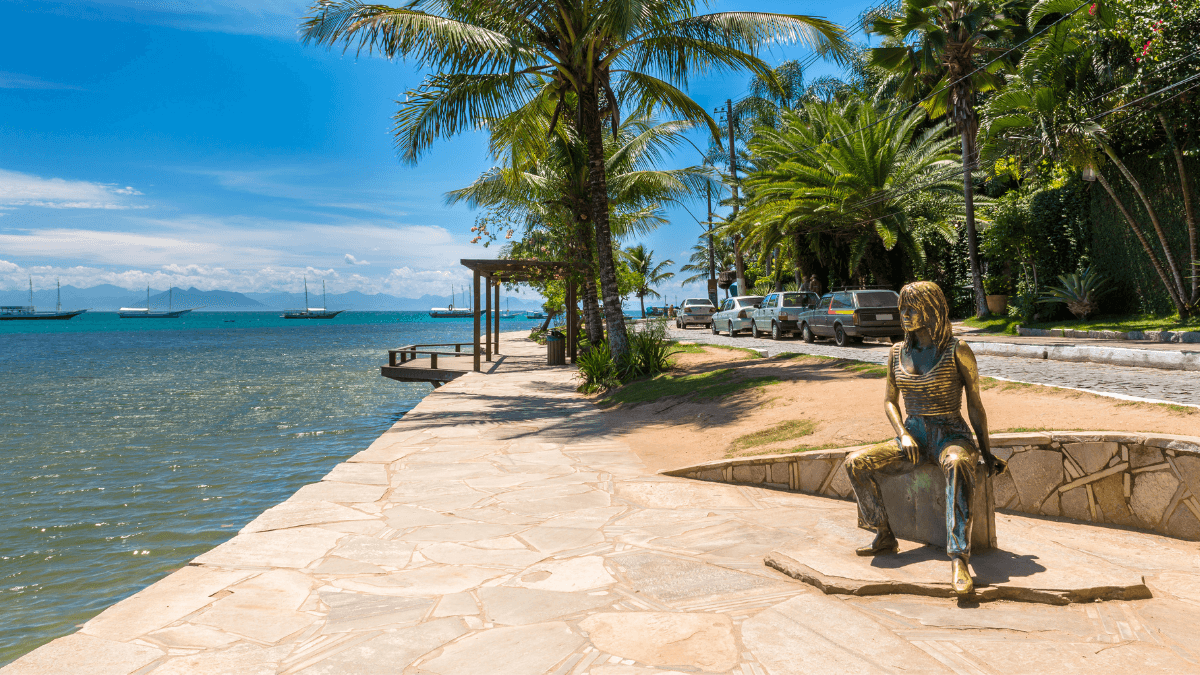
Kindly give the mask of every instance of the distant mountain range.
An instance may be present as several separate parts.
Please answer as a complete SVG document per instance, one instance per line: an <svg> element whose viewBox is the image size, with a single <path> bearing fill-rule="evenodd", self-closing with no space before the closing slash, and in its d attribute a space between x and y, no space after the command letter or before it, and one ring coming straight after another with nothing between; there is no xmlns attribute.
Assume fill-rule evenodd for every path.
<svg viewBox="0 0 1200 675"><path fill-rule="evenodd" d="M172 292L150 289L150 304L155 309L166 309L169 304L176 309L194 307L212 311L273 311L303 307L304 293L242 293L217 290L209 291L175 288ZM403 298L382 293L371 295L353 292L328 295L328 308L367 311L426 311L433 307L446 307L451 301L449 296L424 295L418 298ZM97 311L113 311L123 307L146 307L146 295L108 284L82 289L67 285L62 287L62 305L64 309L91 309ZM0 291L0 305L25 305L29 303L29 291ZM523 310L540 310L540 302L514 298L510 300L502 295L501 304L503 309ZM56 289L34 291L34 305L41 309L50 309L55 306L57 295ZM320 293L309 293L309 306L319 306L322 301ZM460 295L454 299L462 304Z"/></svg>

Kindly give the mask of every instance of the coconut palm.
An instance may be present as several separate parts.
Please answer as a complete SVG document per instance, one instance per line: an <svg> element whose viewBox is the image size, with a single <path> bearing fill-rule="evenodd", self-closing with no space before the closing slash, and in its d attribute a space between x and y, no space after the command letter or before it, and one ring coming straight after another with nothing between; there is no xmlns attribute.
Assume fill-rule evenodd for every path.
<svg viewBox="0 0 1200 675"><path fill-rule="evenodd" d="M946 115L960 135L964 168L962 175L968 252L978 316L982 317L988 314L979 261L972 173L975 169L978 126L976 111L976 95L1004 85L996 67L983 67L1006 53L1014 37L1023 27L1010 17L1024 14L1030 3L1025 0L901 0L895 12L877 15L869 21L868 31L885 37L885 45L871 50L872 63L901 77L898 91L903 96L910 96L923 84L935 92L923 102L933 118Z"/></svg>
<svg viewBox="0 0 1200 675"><path fill-rule="evenodd" d="M523 238L547 247L552 242L551 250L593 271L584 276L584 313L589 341L599 343L604 336L597 299L589 212L587 151L570 124L560 124L549 138L534 135L539 150L530 149L528 134L514 133L532 122L528 117L492 124L494 146L499 163L467 187L447 193L448 203L466 202L473 207L496 209L515 216L524 224ZM708 168L692 167L675 170L661 170L654 168L681 139L690 125L678 122L656 123L640 115L623 121L616 138L606 140L609 204L612 231L617 239L647 233L663 223L662 205L700 193L711 178ZM544 109L543 122L549 122L550 112Z"/></svg>
<svg viewBox="0 0 1200 675"><path fill-rule="evenodd" d="M622 255L630 270L634 281L633 292L640 300L642 318L646 318L644 300L646 296L657 297L662 297L653 287L673 278L675 274L667 270L674 262L668 259L656 264L653 259L654 251L646 249L643 243L624 249Z"/></svg>
<svg viewBox="0 0 1200 675"><path fill-rule="evenodd" d="M680 272L690 274L681 281L681 286L685 286L706 281L709 277L709 233L700 234L697 243L691 247L688 263L680 267ZM713 236L713 261L715 274L734 269L734 253L732 241L727 237L721 237Z"/></svg>
<svg viewBox="0 0 1200 675"><path fill-rule="evenodd" d="M395 139L403 158L413 161L435 141L476 127L483 118L497 119L545 94L557 101L549 126L553 130L570 99L574 99L575 124L588 152L589 199L610 349L615 357L622 360L628 348L613 253L603 135L606 120L616 134L622 111L662 111L674 118L706 124L715 135L716 123L684 92L688 74L742 68L765 74L770 71L754 53L778 42L801 41L820 51L840 56L847 47L842 29L823 19L807 16L741 12L696 15L696 0L412 0L402 7L363 4L357 0L327 0L313 6L301 29L305 40L380 53L389 58L407 58L434 72L416 89L408 93L396 116Z"/></svg>
<svg viewBox="0 0 1200 675"><path fill-rule="evenodd" d="M842 103L807 102L800 113L785 111L781 130L763 129L750 146L759 168L747 177L748 202L739 223L748 241L765 251L782 244L797 258L804 249L825 257L838 244L849 246L846 274L857 276L860 263L870 270L879 284L893 285L902 280L893 251L901 252L918 262L925 256L913 226L911 210L924 195L939 195L945 200L958 192L955 177L961 167L946 123L927 126L925 111L918 109L908 112L859 98ZM944 240L953 240L953 229L945 219L933 224Z"/></svg>

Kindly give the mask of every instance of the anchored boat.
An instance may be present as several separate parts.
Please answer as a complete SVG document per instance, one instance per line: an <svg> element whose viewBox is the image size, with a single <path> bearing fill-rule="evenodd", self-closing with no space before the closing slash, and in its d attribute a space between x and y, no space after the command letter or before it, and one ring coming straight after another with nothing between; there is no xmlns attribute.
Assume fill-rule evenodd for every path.
<svg viewBox="0 0 1200 675"><path fill-rule="evenodd" d="M61 308L61 284L58 285L58 298L55 311L36 311L33 301L33 294L32 281L30 276L30 304L26 306L0 306L0 320L66 320L88 311L87 309L63 312Z"/></svg>
<svg viewBox="0 0 1200 675"><path fill-rule="evenodd" d="M169 303L167 311L152 311L150 303L150 289L148 285L147 290L147 308L120 308L118 314L120 318L177 318L198 308L191 308L180 310L173 310L173 286L169 290Z"/></svg>
<svg viewBox="0 0 1200 675"><path fill-rule="evenodd" d="M452 287L451 303L445 308L431 308L428 315L432 318L464 318L473 317L474 313L470 307L466 308L455 308L453 303L455 295ZM468 297L464 290L463 296Z"/></svg>
<svg viewBox="0 0 1200 675"><path fill-rule="evenodd" d="M323 308L318 308L308 307L308 295L306 278L304 282L305 298L305 309L299 310L285 310L281 317L287 319L331 319L346 310L335 310L331 311L327 309L327 304L324 279L322 282L323 292Z"/></svg>

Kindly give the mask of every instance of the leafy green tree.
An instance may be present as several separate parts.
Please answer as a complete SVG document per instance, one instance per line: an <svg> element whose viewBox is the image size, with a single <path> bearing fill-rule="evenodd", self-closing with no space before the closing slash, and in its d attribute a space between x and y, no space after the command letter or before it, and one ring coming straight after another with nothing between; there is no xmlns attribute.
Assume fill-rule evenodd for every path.
<svg viewBox="0 0 1200 675"><path fill-rule="evenodd" d="M893 252L904 252L912 262L924 258L913 224L915 208L928 212L923 195L938 195L947 200L959 189L953 178L960 166L946 123L925 128L926 114L918 108L905 114L898 106L879 107L872 101L859 98L842 103L807 102L800 113L784 111L782 129L759 128L759 136L750 143L759 168L747 177L748 205L740 219L748 240L765 250L790 241L793 256L807 250L820 256L838 242L848 247L845 273L854 278L863 264L878 284L896 285L904 279ZM954 239L953 227L944 219L937 223L944 241Z"/></svg>
<svg viewBox="0 0 1200 675"><path fill-rule="evenodd" d="M667 269L675 262L669 259L655 264L652 250L647 250L643 244L638 244L624 250L622 254L634 279L632 292L639 298L641 309L642 318L646 318L644 299L648 296L655 297L662 297L653 287L673 278L675 274Z"/></svg>
<svg viewBox="0 0 1200 675"><path fill-rule="evenodd" d="M742 12L696 15L696 0L414 0L401 7L363 4L357 0L329 0L313 6L301 29L305 40L378 52L389 58L406 58L433 72L415 91L409 91L396 116L396 142L404 158L413 161L436 140L475 128L482 120L500 118L545 95L558 101L549 126L552 131L570 98L575 100L575 126L588 151L590 213L610 348L616 360L623 360L628 347L616 276L603 139L606 120L616 134L623 109L648 112L662 110L671 117L706 124L716 136L716 122L684 92L688 75L740 67L764 74L770 71L754 53L780 42L801 41L823 52L840 55L846 47L843 29L825 20L808 16Z"/></svg>
<svg viewBox="0 0 1200 675"><path fill-rule="evenodd" d="M1029 4L1023 0L901 0L895 13L874 16L868 27L868 31L885 37L885 45L872 49L872 63L901 77L898 92L907 98L922 85L932 84L934 94L923 103L933 118L946 115L960 135L963 167L962 177L969 259L978 317L986 316L988 312L978 256L973 177L977 159L976 148L978 125L976 110L978 94L1003 86L1003 80L997 72L1003 60L990 67L984 67L1005 53L1023 27L1011 17L1023 14Z"/></svg>
<svg viewBox="0 0 1200 675"><path fill-rule="evenodd" d="M494 238L521 230L520 246L510 247L505 253L540 259L568 259L593 271L582 277L584 313L589 342L599 343L604 336L597 300L589 209L587 151L570 124L560 124L538 153L520 145L529 135L511 132L518 127L513 120L493 126L493 144L497 149L499 163L468 186L446 194L449 204L462 202L489 210L475 225L480 238ZM656 167L691 125L677 122L656 123L640 116L624 119L615 138L606 138L609 207L613 232L618 240L647 233L664 222L662 205L699 194L711 179L711 171L700 166L667 171ZM549 122L549 111L545 111L543 122ZM508 218L496 218L497 213L508 214ZM622 284L618 269L618 287Z"/></svg>

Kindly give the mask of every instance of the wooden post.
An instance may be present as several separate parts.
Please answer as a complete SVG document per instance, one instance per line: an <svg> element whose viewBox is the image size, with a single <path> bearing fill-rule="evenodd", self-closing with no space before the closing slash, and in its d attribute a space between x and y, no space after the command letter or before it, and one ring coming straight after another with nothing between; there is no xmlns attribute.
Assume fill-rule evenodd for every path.
<svg viewBox="0 0 1200 675"><path fill-rule="evenodd" d="M431 369L437 369L437 353L430 353L431 363Z"/></svg>
<svg viewBox="0 0 1200 675"><path fill-rule="evenodd" d="M480 331L481 327L480 318L480 274L476 270L473 275L473 340L474 372L481 372L480 356L481 358Z"/></svg>
<svg viewBox="0 0 1200 675"><path fill-rule="evenodd" d="M567 305L566 309L567 331L567 347L572 365L576 362L577 350L577 336L576 295L577 290L575 282L573 278L569 278L567 282Z"/></svg>
<svg viewBox="0 0 1200 675"><path fill-rule="evenodd" d="M491 276L485 276L483 289L485 309L484 314L484 326L486 335L485 340L485 358L489 363L492 359L492 332L491 328L492 318L492 299L491 286L492 280Z"/></svg>
<svg viewBox="0 0 1200 675"><path fill-rule="evenodd" d="M501 280L497 279L494 293L495 297L494 305L495 309L494 328L495 326L495 354L499 356L500 352L499 346L500 344L500 288Z"/></svg>

